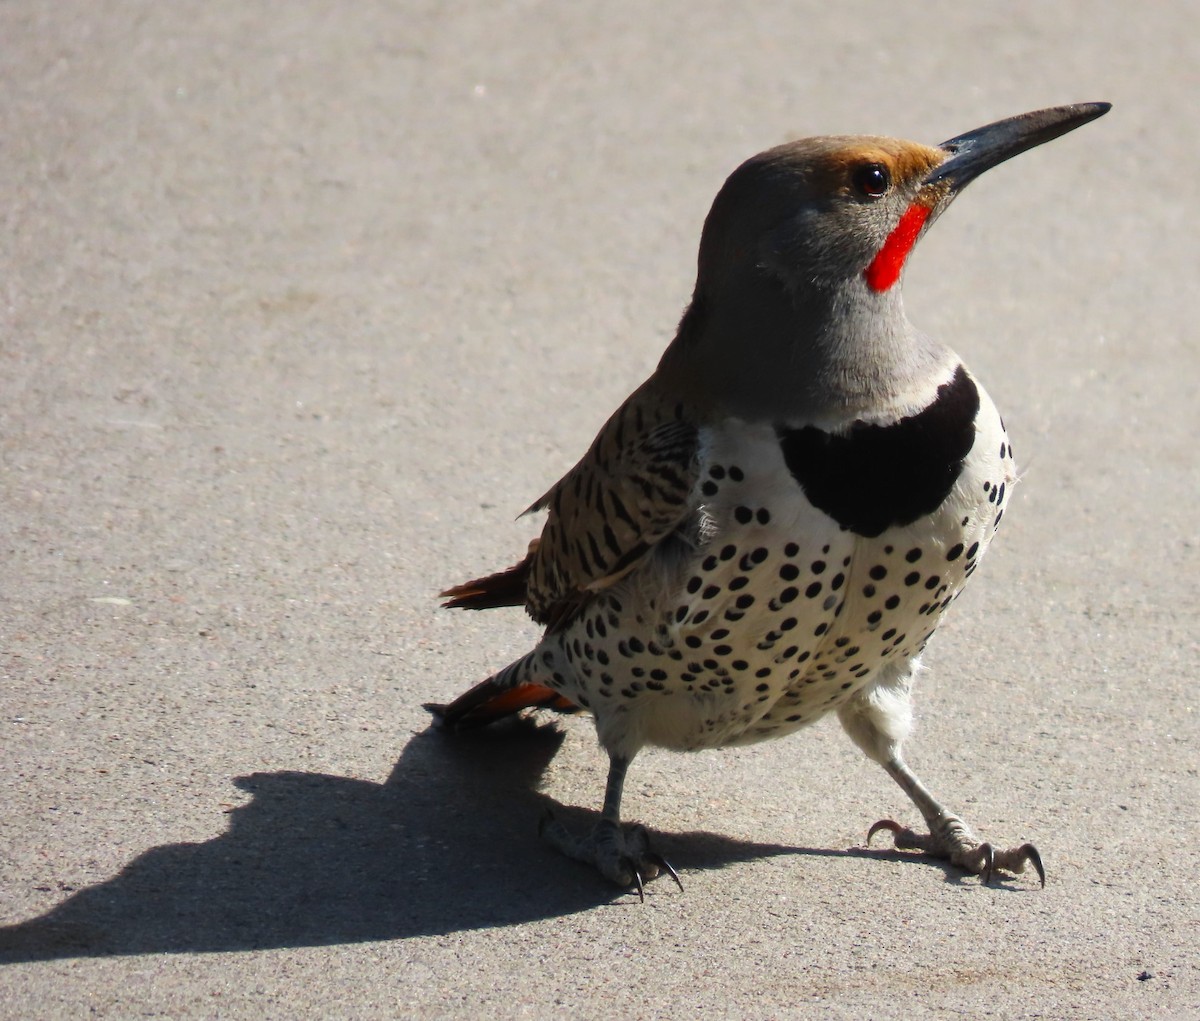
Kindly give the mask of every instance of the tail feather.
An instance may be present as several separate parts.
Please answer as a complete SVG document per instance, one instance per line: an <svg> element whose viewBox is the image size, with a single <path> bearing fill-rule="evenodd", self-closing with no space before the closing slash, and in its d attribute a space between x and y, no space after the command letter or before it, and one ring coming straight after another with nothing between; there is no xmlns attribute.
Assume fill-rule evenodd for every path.
<svg viewBox="0 0 1200 1021"><path fill-rule="evenodd" d="M446 730L461 731L480 728L528 708L545 708L564 713L580 712L580 707L552 688L527 679L532 656L526 656L471 688L448 704L426 703L423 707L435 715ZM534 538L523 561L503 571L455 586L440 593L446 608L482 609L526 604L529 574L540 541Z"/></svg>
<svg viewBox="0 0 1200 1021"><path fill-rule="evenodd" d="M535 538L530 544L527 555L522 561L503 571L466 582L439 593L439 597L448 600L443 604L443 608L467 608L476 610L507 606L524 606L527 601L527 588L532 561L540 540Z"/></svg>
<svg viewBox="0 0 1200 1021"><path fill-rule="evenodd" d="M545 708L564 713L579 712L580 708L560 693L548 687L534 683L519 684L515 687L503 687L497 684L494 678L489 678L470 689L449 704L426 703L424 707L438 718L442 726L452 731L462 731L480 728L528 708Z"/></svg>

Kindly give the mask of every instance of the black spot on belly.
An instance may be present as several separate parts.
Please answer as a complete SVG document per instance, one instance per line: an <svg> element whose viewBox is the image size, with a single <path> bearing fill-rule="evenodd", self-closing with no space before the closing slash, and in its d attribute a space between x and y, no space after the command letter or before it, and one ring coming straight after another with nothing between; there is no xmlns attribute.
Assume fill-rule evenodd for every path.
<svg viewBox="0 0 1200 1021"><path fill-rule="evenodd" d="M890 526L909 524L940 506L961 474L963 462L975 442L979 395L975 384L960 365L952 379L940 387L933 402L922 411L886 427L857 421L842 434L828 433L811 426L792 430L776 428L787 468L813 504L851 532L868 537L877 536Z"/></svg>

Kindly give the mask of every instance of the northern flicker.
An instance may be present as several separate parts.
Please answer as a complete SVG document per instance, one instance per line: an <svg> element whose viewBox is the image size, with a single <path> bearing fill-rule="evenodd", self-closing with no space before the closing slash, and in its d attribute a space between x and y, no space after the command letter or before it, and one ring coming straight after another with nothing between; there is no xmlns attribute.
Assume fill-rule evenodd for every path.
<svg viewBox="0 0 1200 1021"><path fill-rule="evenodd" d="M1009 436L989 396L953 351L920 333L905 317L898 280L914 244L968 183L993 166L1104 115L1110 104L1089 103L1042 110L996 122L934 146L884 137L816 137L781 145L746 160L724 183L703 226L694 296L656 370L609 419L579 463L528 509L549 514L523 561L506 571L447 590L448 606L476 608L521 604L547 630L536 648L447 705L428 705L449 730L476 727L528 707L589 711L611 762L601 816L591 833L576 836L551 817L542 834L558 848L627 888L672 868L651 848L646 829L619 823L623 784L629 763L645 744L687 752L782 737L835 711L848 735L899 784L925 819L926 833L884 819L870 828L891 830L896 846L937 855L988 881L995 870L1019 873L1031 864L1045 885L1041 856L1032 844L996 850L937 800L904 763L900 749L911 728L911 688L922 649L989 547L1016 479Z"/></svg>

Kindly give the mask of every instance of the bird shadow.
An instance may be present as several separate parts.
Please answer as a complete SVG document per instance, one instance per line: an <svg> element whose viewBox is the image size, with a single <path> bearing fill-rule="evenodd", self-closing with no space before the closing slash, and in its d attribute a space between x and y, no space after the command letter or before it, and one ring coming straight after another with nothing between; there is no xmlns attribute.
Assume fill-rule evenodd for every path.
<svg viewBox="0 0 1200 1021"><path fill-rule="evenodd" d="M508 925L583 911L629 895L608 886L594 872L564 859L537 839L534 822L551 806L569 825L587 826L590 812L560 808L535 787L565 736L557 726L521 721L469 739L451 740L432 729L413 736L384 784L307 772L256 773L233 781L251 800L229 811L229 829L206 842L167 844L145 851L110 879L78 891L42 915L0 929L0 963L112 955L206 952L323 945L394 939ZM783 855L837 856L874 853L800 848L743 841L705 832L655 836L660 850L685 870L720 868L732 863Z"/></svg>

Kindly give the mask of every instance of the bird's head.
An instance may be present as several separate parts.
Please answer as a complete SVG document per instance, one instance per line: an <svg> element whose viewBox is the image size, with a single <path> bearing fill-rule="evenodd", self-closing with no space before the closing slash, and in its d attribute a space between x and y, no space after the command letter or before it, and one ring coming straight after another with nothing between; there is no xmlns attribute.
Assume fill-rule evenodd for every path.
<svg viewBox="0 0 1200 1021"><path fill-rule="evenodd" d="M920 404L954 366L953 354L913 328L904 315L898 285L906 259L921 236L966 185L991 167L1105 114L1110 104L1088 103L1042 110L999 121L932 146L887 137L839 136L804 139L770 149L746 161L729 177L715 199L702 233L696 291L676 338L660 365L660 372L723 413L770 419L844 421L862 414L886 414Z"/></svg>
<svg viewBox="0 0 1200 1021"><path fill-rule="evenodd" d="M830 136L797 140L757 154L737 168L719 192L704 226L699 257L700 289L749 274L768 276L790 289L807 290L858 286L880 294L896 285L908 254L925 230L967 184L992 167L1102 115L1110 108L1105 102L1052 108L1012 117L963 134L935 146L893 138L869 136Z"/></svg>

